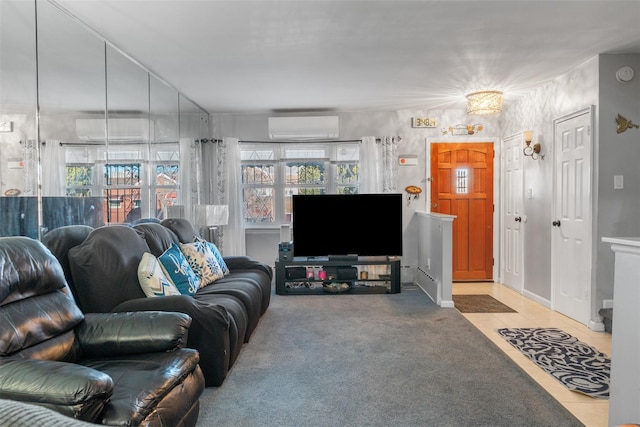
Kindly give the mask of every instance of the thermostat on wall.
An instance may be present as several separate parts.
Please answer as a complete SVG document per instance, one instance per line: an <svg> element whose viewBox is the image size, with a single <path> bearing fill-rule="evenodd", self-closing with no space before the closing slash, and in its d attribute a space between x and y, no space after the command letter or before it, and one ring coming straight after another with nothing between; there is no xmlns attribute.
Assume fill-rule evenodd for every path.
<svg viewBox="0 0 640 427"><path fill-rule="evenodd" d="M22 159L18 159L10 158L7 163L7 167L10 169L20 169L24 168L24 162Z"/></svg>
<svg viewBox="0 0 640 427"><path fill-rule="evenodd" d="M401 155L398 161L401 166L415 166L418 164L418 160L417 155Z"/></svg>

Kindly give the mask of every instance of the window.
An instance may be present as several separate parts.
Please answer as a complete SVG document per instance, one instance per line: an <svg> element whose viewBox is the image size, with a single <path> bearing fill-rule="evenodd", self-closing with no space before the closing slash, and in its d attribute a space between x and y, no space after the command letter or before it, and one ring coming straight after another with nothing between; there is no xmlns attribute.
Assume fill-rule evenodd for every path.
<svg viewBox="0 0 640 427"><path fill-rule="evenodd" d="M85 147L67 147L65 151L65 192L68 197L90 197L94 195L96 190L95 185L94 167L95 159L92 157L89 149Z"/></svg>
<svg viewBox="0 0 640 427"><path fill-rule="evenodd" d="M80 164L66 164L66 196L73 197L90 197L92 194L91 188L93 181L93 167L91 166Z"/></svg>
<svg viewBox="0 0 640 427"><path fill-rule="evenodd" d="M179 151L178 144L159 144L151 149L151 162L147 160L148 147L119 147L118 150L111 149L107 152L104 148L82 147L69 147L66 153L66 195L73 197L83 197L100 196L104 197L104 218L107 223L117 223L130 222L140 218L150 216L161 217L166 207L177 203L179 187ZM147 179L147 173L153 174Z"/></svg>
<svg viewBox="0 0 640 427"><path fill-rule="evenodd" d="M303 143L297 144L289 143L262 144L241 144L241 150L244 218L246 225L259 227L291 222L291 196L295 194L354 194L358 193L359 177L359 143Z"/></svg>
<svg viewBox="0 0 640 427"><path fill-rule="evenodd" d="M130 222L141 217L139 204L141 197L141 163L131 163L115 164L109 163L104 166L104 171L105 187L103 191L105 199L109 201L108 206L106 219L108 223L115 223Z"/></svg>
<svg viewBox="0 0 640 427"><path fill-rule="evenodd" d="M177 144L173 150L168 146L164 145L154 153L155 165L155 179L151 184L151 194L155 194L156 208L158 212L162 212L166 211L166 207L178 204L179 178L179 150Z"/></svg>
<svg viewBox="0 0 640 427"><path fill-rule="evenodd" d="M468 168L456 168L456 194L465 194L469 192L468 183Z"/></svg>

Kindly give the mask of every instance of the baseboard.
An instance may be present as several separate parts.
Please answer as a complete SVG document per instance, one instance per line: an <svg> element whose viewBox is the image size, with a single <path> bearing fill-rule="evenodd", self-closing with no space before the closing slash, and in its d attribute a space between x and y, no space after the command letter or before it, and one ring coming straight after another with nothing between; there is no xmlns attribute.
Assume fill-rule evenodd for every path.
<svg viewBox="0 0 640 427"><path fill-rule="evenodd" d="M424 287L418 282L416 282L416 284L420 290L422 290L433 302L437 304L437 298L434 298L425 287Z"/></svg>
<svg viewBox="0 0 640 427"><path fill-rule="evenodd" d="M523 293L524 296L542 305L547 308L551 308L551 304L550 301L545 299L526 290L524 290Z"/></svg>
<svg viewBox="0 0 640 427"><path fill-rule="evenodd" d="M603 322L596 322L591 320L588 324L589 329L598 332L604 332L605 330L605 326Z"/></svg>
<svg viewBox="0 0 640 427"><path fill-rule="evenodd" d="M547 308L551 309L551 305L550 301L542 298L525 290L523 293L524 296L546 307ZM587 325L589 329L597 332L601 332L605 331L605 326L603 322L598 322L591 320Z"/></svg>
<svg viewBox="0 0 640 427"><path fill-rule="evenodd" d="M443 308L454 308L454 302L451 300L443 300L438 303L437 298L435 298L431 295L427 289L418 282L414 284L421 290L434 302L439 306Z"/></svg>

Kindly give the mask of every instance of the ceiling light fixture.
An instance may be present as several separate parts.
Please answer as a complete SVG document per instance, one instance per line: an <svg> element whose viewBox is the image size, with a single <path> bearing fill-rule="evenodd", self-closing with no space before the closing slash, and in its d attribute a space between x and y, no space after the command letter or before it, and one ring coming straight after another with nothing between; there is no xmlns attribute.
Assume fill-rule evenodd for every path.
<svg viewBox="0 0 640 427"><path fill-rule="evenodd" d="M503 93L500 91L491 90L493 91L480 91L471 93L465 96L468 100L467 107L467 113L471 115L480 115L497 113L502 111L502 97Z"/></svg>

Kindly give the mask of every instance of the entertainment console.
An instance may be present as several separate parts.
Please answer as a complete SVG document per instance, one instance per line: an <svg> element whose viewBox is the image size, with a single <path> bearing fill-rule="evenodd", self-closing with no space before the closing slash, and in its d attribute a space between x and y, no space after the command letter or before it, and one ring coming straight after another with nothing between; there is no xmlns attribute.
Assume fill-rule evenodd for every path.
<svg viewBox="0 0 640 427"><path fill-rule="evenodd" d="M400 278L400 259L396 257L294 257L290 260L282 259L275 261L276 279L276 295L306 294L343 293L364 294L401 293Z"/></svg>

